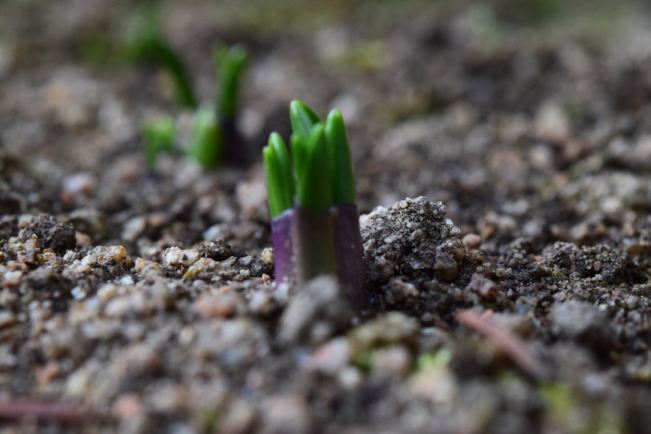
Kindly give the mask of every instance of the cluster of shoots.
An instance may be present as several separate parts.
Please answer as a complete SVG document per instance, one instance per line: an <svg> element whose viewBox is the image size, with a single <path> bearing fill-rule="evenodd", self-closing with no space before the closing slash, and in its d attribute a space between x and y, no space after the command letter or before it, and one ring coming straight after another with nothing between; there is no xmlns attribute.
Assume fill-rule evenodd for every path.
<svg viewBox="0 0 651 434"><path fill-rule="evenodd" d="M301 102L293 101L290 106L290 118L293 132L289 148L278 133L272 133L268 144L263 150L272 222L276 285L286 283L300 285L319 275L326 274L336 275L352 305L362 309L366 304L366 296L364 288L364 272L358 210L356 203L354 178L350 152L343 117L338 110L331 111L324 123L312 109Z"/></svg>
<svg viewBox="0 0 651 434"><path fill-rule="evenodd" d="M248 59L248 53L242 45L235 45L229 48L221 47L215 49L213 55L218 74L219 90L213 106L207 107L200 107L194 92L192 82L185 66L180 57L163 36L160 28L157 10L149 6L142 15L138 28L138 33L132 38L131 51L133 57L155 63L166 71L173 80L177 100L181 108L195 110L194 122L186 153L188 157L195 160L207 171L222 165L237 166L245 166L248 162L244 141L236 128L238 111L238 93L242 76ZM147 120L143 126L143 137L145 145L147 167L151 170L155 168L157 157L161 152L176 152L175 148L177 140L175 128L170 117L166 116Z"/></svg>

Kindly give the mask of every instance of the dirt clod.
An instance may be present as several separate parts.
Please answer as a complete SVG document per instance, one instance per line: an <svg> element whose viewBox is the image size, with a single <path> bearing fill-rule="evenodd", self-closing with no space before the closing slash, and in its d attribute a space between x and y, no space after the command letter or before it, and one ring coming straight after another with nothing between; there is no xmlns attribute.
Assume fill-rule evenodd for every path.
<svg viewBox="0 0 651 434"><path fill-rule="evenodd" d="M439 277L445 280L455 280L461 262L465 259L465 248L460 240L451 238L459 234L459 230L450 220L445 218L447 208L440 202L435 203L428 201L424 196L413 199L405 199L388 208L378 208L364 218L361 230L368 277L371 285L383 284L396 275L406 275L412 277Z"/></svg>
<svg viewBox="0 0 651 434"><path fill-rule="evenodd" d="M20 231L20 238L24 241L26 241L35 235L37 237L42 248L50 248L56 253L62 256L69 250L75 249L76 244L75 231L71 224L57 221L54 216L42 214L32 219L26 227Z"/></svg>

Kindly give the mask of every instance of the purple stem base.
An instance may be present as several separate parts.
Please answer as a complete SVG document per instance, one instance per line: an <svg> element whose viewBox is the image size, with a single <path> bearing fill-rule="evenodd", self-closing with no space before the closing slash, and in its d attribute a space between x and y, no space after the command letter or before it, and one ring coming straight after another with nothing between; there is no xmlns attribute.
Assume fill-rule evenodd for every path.
<svg viewBox="0 0 651 434"><path fill-rule="evenodd" d="M354 309L363 309L367 307L368 300L365 288L365 274L362 244L357 206L353 204L340 204L330 208L329 212L317 212L306 209L298 205L273 218L271 223L275 264L275 277L276 287L283 283L302 285L309 280L323 274L336 274L346 297Z"/></svg>
<svg viewBox="0 0 651 434"><path fill-rule="evenodd" d="M248 154L245 141L239 132L236 125L235 119L224 116L219 116L218 121L222 131L224 141L223 162L226 166L233 167L246 167L248 164Z"/></svg>
<svg viewBox="0 0 651 434"><path fill-rule="evenodd" d="M293 209L293 235L296 278L296 283L301 286L309 280L321 275L328 274L337 275L337 265L334 241L334 235L333 218L328 211L320 212L307 209L299 205L295 205Z"/></svg>
<svg viewBox="0 0 651 434"><path fill-rule="evenodd" d="M337 258L338 278L353 308L360 309L367 307L367 295L365 289L365 274L362 243L359 222L358 208L355 204L343 203L331 207L330 211L334 221L335 239L335 249Z"/></svg>

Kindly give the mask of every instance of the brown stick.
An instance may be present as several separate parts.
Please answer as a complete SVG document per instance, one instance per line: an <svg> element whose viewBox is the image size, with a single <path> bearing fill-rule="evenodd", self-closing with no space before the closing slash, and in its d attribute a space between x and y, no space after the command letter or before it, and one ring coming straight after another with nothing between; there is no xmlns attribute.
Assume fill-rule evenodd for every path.
<svg viewBox="0 0 651 434"><path fill-rule="evenodd" d="M468 309L458 312L456 316L458 321L485 336L494 343L497 348L505 354L521 369L526 373L538 380L545 379L548 373L547 369L535 358L527 348L525 342L513 333L497 325L473 310Z"/></svg>

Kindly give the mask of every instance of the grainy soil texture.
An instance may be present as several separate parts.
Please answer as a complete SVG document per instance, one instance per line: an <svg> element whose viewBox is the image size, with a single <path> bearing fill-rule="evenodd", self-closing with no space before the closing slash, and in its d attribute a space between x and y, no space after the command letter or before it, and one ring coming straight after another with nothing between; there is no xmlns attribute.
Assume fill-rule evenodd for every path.
<svg viewBox="0 0 651 434"><path fill-rule="evenodd" d="M0 433L295 433L388 434L651 433L651 12L644 3L537 0L449 1L157 1L160 33L181 58L200 106L213 106L218 88L212 49L240 43L249 49L249 61L242 78L237 124L247 165L206 171L184 156L196 111L178 105L173 77L157 63L132 57L128 46L147 4L126 0L3 0L0 4ZM288 105L293 98L304 101L322 116L337 107L345 117L355 170L368 300L363 309L352 309L336 281L325 275L300 286L276 285L262 150L271 131L290 136ZM177 152L161 154L152 168L145 164L142 122L168 115L175 126Z"/></svg>

